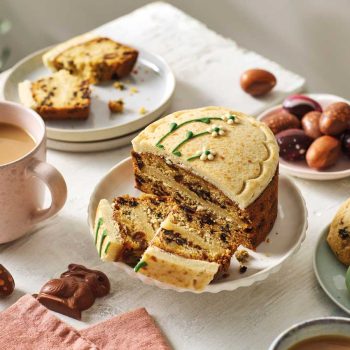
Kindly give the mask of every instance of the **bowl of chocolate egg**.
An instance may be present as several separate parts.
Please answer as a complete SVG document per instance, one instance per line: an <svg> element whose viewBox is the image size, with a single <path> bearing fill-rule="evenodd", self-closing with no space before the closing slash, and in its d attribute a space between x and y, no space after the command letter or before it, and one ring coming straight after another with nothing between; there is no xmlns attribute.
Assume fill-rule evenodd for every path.
<svg viewBox="0 0 350 350"><path fill-rule="evenodd" d="M282 172L305 179L322 180L328 180L344 178L350 176L350 102L338 96L326 94L289 95L282 104L271 108L259 115L258 119L268 125L274 134L280 149L280 168Z"/></svg>
<svg viewBox="0 0 350 350"><path fill-rule="evenodd" d="M268 350L310 350L314 349L321 350L335 350L350 349L350 319L341 317L323 317L319 318L313 319L294 325L279 335L270 346Z"/></svg>

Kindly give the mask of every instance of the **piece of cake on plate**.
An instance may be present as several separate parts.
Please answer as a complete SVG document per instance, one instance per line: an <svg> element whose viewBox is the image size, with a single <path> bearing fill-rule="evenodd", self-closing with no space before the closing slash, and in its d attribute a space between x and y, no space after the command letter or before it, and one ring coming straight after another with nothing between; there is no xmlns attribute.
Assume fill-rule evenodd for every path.
<svg viewBox="0 0 350 350"><path fill-rule="evenodd" d="M22 104L34 110L39 113L44 120L72 119L85 119L89 116L91 98L90 97L90 90L88 81L72 75L67 70L62 70L49 76L37 80L33 82L27 80L19 84L18 89L19 97Z"/></svg>
<svg viewBox="0 0 350 350"><path fill-rule="evenodd" d="M94 230L94 240L98 254L103 261L122 261L133 266L137 263L148 246L148 244L154 236L159 227L161 222L165 219L171 209L172 205L169 203L169 199L150 195L143 195L137 198L126 195L114 198L113 205L107 199L102 199L98 206L95 219Z"/></svg>
<svg viewBox="0 0 350 350"><path fill-rule="evenodd" d="M53 71L64 69L75 75L80 76L83 80L88 80L92 83L96 83L108 80L122 78L130 74L137 60L138 55L138 51L132 48L105 37L101 37L92 33L88 33L69 40L56 46L43 55L43 61L46 66Z"/></svg>
<svg viewBox="0 0 350 350"><path fill-rule="evenodd" d="M278 148L274 135L266 125L241 113L221 107L206 107L197 109L180 111L169 115L153 123L146 128L132 141L133 147L132 157L133 159L136 187L144 192L162 196L171 196L179 205L183 204L195 211L203 208L225 221L229 226L234 228L227 233L223 231L236 246L241 244L249 248L255 248L263 241L271 230L277 216L278 190Z"/></svg>

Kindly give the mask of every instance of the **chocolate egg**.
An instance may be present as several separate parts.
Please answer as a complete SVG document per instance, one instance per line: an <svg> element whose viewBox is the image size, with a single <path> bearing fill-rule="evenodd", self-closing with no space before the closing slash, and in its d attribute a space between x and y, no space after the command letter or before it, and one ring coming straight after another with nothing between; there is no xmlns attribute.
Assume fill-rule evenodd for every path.
<svg viewBox="0 0 350 350"><path fill-rule="evenodd" d="M263 118L260 120L263 122L270 128L275 135L284 130L289 129L296 128L300 128L301 124L298 118L295 116L291 114L282 108L280 108L280 109L272 111Z"/></svg>
<svg viewBox="0 0 350 350"><path fill-rule="evenodd" d="M281 132L276 135L276 139L280 149L280 156L286 160L290 161L294 161L304 159L306 152L313 140L313 139L306 135L304 131L299 129L289 129Z"/></svg>
<svg viewBox="0 0 350 350"><path fill-rule="evenodd" d="M241 88L247 93L255 97L264 95L271 91L276 84L276 78L273 74L268 71L261 69L251 69L246 71L241 75L240 82Z"/></svg>
<svg viewBox="0 0 350 350"><path fill-rule="evenodd" d="M331 135L335 136L340 134L347 129L350 128L350 105L345 102L338 102L330 105L324 110L320 119L320 128L321 132L327 135Z"/></svg>
<svg viewBox="0 0 350 350"><path fill-rule="evenodd" d="M303 129L306 134L307 135L312 138L315 139L321 136L322 134L320 130L319 123L321 115L321 112L316 111L312 111L304 115L304 116L301 123Z"/></svg>
<svg viewBox="0 0 350 350"><path fill-rule="evenodd" d="M290 113L297 116L300 120L306 113L313 111L317 111L322 112L322 108L318 102L306 96L302 95L291 95L284 100L283 104L283 108L287 110Z"/></svg>
<svg viewBox="0 0 350 350"><path fill-rule="evenodd" d="M0 263L0 297L6 297L12 294L13 292L15 287L15 283L13 278L9 271L2 265Z"/></svg>
<svg viewBox="0 0 350 350"><path fill-rule="evenodd" d="M341 154L341 145L339 140L331 136L324 135L314 141L309 148L306 154L306 160L309 167L319 170L325 169L335 164L339 158Z"/></svg>
<svg viewBox="0 0 350 350"><path fill-rule="evenodd" d="M346 130L340 137L341 144L342 150L349 158L350 156L350 130Z"/></svg>

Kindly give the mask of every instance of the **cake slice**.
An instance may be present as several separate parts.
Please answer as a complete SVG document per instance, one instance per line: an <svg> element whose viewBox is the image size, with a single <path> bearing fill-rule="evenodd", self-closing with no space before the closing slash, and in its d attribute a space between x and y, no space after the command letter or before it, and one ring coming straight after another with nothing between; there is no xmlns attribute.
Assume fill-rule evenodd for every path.
<svg viewBox="0 0 350 350"><path fill-rule="evenodd" d="M210 218L210 222L205 221L201 224L203 218L208 219L208 214L202 210L195 213L189 213L182 208L175 206L161 225L138 264L135 266L135 271L165 283L171 284L183 288L188 288L196 290L201 290L215 278L219 276L229 268L231 258L236 249L233 244L222 240L218 234L221 231L219 225Z"/></svg>
<svg viewBox="0 0 350 350"><path fill-rule="evenodd" d="M72 75L67 70L62 70L47 77L32 82L28 80L20 83L18 87L19 98L22 104L34 110L39 113L44 120L72 119L85 119L88 117L90 108L90 89L87 81Z"/></svg>
<svg viewBox="0 0 350 350"><path fill-rule="evenodd" d="M103 81L122 78L130 74L136 62L138 55L138 51L108 38L98 36L88 32L87 34L79 36L58 45L43 55L43 61L45 65L53 71L57 71L62 69L66 69L71 73L89 81L94 84Z"/></svg>
<svg viewBox="0 0 350 350"><path fill-rule="evenodd" d="M132 141L133 147L132 155L134 168L136 187L146 193L171 197L176 202L195 210L199 207L204 208L227 223L231 229L226 235L231 236L236 245L241 244L249 248L255 248L264 240L272 228L277 215L278 191L278 147L274 136L269 128L262 123L241 113L221 107L206 107L197 109L180 111L169 115L149 125Z"/></svg>
<svg viewBox="0 0 350 350"><path fill-rule="evenodd" d="M168 199L150 195L143 195L138 198L126 195L115 198L113 205L107 199L102 199L98 206L95 219L94 232L94 240L98 254L103 261L122 261L133 266L137 263L158 229L161 223L169 213L171 206Z"/></svg>
<svg viewBox="0 0 350 350"><path fill-rule="evenodd" d="M150 246L145 252L141 261L135 266L135 271L164 283L176 286L181 288L185 288L200 291L204 289L213 279L219 268L219 264L205 261L185 258L181 256L169 253L155 246Z"/></svg>

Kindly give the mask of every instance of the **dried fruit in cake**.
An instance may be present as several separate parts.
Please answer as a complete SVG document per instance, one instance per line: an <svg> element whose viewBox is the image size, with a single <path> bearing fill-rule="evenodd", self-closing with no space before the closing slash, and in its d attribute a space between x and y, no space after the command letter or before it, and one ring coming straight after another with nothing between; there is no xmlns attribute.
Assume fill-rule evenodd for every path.
<svg viewBox="0 0 350 350"><path fill-rule="evenodd" d="M88 81L72 75L67 70L62 70L47 77L42 78L32 82L28 80L20 83L18 87L19 97L22 104L34 110L40 114L42 118L46 120L59 119L84 119L88 118L90 107L90 90Z"/></svg>
<svg viewBox="0 0 350 350"><path fill-rule="evenodd" d="M341 206L337 212L331 224L327 238L327 242L335 255L340 262L347 266L350 266L350 198L341 205Z"/></svg>
<svg viewBox="0 0 350 350"><path fill-rule="evenodd" d="M96 83L108 80L122 78L130 74L136 62L138 55L138 51L132 48L117 42L109 38L98 36L88 32L87 34L79 36L58 45L43 55L43 61L45 65L53 71L64 69L68 70L69 72L82 78L90 81L90 83Z"/></svg>
<svg viewBox="0 0 350 350"><path fill-rule="evenodd" d="M172 197L175 202L194 209L201 207L235 226L236 230L228 235L236 236L236 242L249 247L255 247L264 240L272 227L277 214L278 176L278 148L274 135L265 124L238 112L220 107L206 107L197 109L176 112L151 124L132 141L134 150L132 154L135 176L136 187L146 193Z"/></svg>
<svg viewBox="0 0 350 350"><path fill-rule="evenodd" d="M150 195L143 195L138 198L126 195L115 198L113 205L107 199L102 199L98 206L95 219L94 232L94 240L98 254L103 261L123 261L134 266L137 262L148 245L148 243L154 236L161 223L171 209L171 204L168 203L168 199Z"/></svg>

